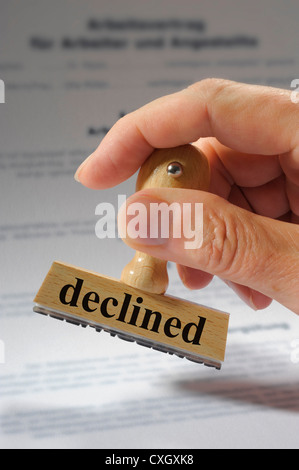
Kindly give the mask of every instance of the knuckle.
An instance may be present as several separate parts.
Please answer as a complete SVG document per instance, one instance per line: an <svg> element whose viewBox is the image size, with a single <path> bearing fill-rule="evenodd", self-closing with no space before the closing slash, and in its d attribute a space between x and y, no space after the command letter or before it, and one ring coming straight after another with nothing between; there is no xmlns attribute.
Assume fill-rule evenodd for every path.
<svg viewBox="0 0 299 470"><path fill-rule="evenodd" d="M228 278L236 277L240 271L244 268L244 263L246 263L246 254L248 247L248 243L244 243L244 230L243 225L234 214L225 214L225 217L218 212L211 210L208 216L209 232L205 248L207 259L206 261L209 271Z"/></svg>
<svg viewBox="0 0 299 470"><path fill-rule="evenodd" d="M190 85L190 86L186 89L192 92L198 93L202 93L207 94L216 93L220 91L227 86L230 82L227 80L219 78L209 77L210 78L205 78Z"/></svg>

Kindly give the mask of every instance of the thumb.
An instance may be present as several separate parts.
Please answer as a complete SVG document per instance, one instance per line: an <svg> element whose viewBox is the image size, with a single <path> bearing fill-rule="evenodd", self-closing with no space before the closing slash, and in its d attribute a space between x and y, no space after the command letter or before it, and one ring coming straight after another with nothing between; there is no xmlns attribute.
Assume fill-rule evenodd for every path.
<svg viewBox="0 0 299 470"><path fill-rule="evenodd" d="M299 226L254 214L232 204L216 195L196 190L165 188L153 188L137 192L129 198L119 212L118 221L120 232L123 239L130 247L149 254L154 257L170 261L217 276L232 283L249 287L277 301L299 315Z"/></svg>

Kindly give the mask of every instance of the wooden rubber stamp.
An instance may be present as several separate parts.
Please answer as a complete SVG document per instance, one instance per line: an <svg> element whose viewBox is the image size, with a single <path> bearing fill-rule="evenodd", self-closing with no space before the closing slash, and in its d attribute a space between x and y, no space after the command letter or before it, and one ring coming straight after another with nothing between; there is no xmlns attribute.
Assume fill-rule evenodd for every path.
<svg viewBox="0 0 299 470"><path fill-rule="evenodd" d="M224 360L228 328L229 314L165 294L168 285L167 262L136 251L134 258L123 270L120 280L115 279L60 262L54 262L35 298L34 311L78 325L94 327L97 331L104 330L123 339L164 352L220 369ZM174 187L207 190L209 186L209 165L203 154L192 145L186 145L175 148L155 150L141 168L137 179L136 190L151 187Z"/></svg>

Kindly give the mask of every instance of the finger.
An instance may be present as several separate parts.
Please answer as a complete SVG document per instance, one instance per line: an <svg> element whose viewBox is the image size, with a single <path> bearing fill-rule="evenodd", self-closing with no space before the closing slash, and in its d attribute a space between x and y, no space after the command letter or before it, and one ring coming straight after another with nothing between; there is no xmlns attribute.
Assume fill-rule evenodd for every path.
<svg viewBox="0 0 299 470"><path fill-rule="evenodd" d="M231 187L231 190L228 197L227 198L229 202L247 210L253 211L253 209L246 198L245 197L241 189L234 185L234 186Z"/></svg>
<svg viewBox="0 0 299 470"><path fill-rule="evenodd" d="M187 266L177 265L177 270L180 277L183 283L187 288L192 289L200 289L205 287L213 280L213 275L205 272L201 270L192 268Z"/></svg>
<svg viewBox="0 0 299 470"><path fill-rule="evenodd" d="M292 214L291 217L291 222L295 224L298 224L299 226L299 216L295 214Z"/></svg>
<svg viewBox="0 0 299 470"><path fill-rule="evenodd" d="M224 281L245 303L255 310L258 310L266 308L272 303L272 299L257 291L246 286L243 286L230 281ZM201 289L209 285L214 276L206 272L185 266L177 265L178 272L183 283L186 287L193 290L197 289Z"/></svg>
<svg viewBox="0 0 299 470"><path fill-rule="evenodd" d="M135 173L154 148L172 147L195 141L201 137L214 136L224 145L241 152L270 155L282 154L291 155L296 148L298 136L297 130L298 108L290 99L290 92L273 88L242 84L220 79L205 79L177 93L158 99L127 115L117 122L108 133L94 153L83 163L76 173L76 177L82 184L95 189L107 188L120 183Z"/></svg>
<svg viewBox="0 0 299 470"><path fill-rule="evenodd" d="M290 209L290 204L285 189L285 178L283 174L281 176L261 186L253 188L242 188L242 192L255 213L269 217L277 218L287 213Z"/></svg>
<svg viewBox="0 0 299 470"><path fill-rule="evenodd" d="M230 281L225 281L228 286L248 305L255 310L259 310L267 308L272 302L272 299L257 291L246 286L241 285Z"/></svg>
<svg viewBox="0 0 299 470"><path fill-rule="evenodd" d="M291 209L294 214L299 215L299 185L294 184L292 181L287 178L286 183L286 191L290 206Z"/></svg>
<svg viewBox="0 0 299 470"><path fill-rule="evenodd" d="M261 186L279 177L283 173L278 155L266 155L252 154L236 151L221 144L214 137L209 139L210 144L213 148L231 180L235 184L242 187L252 187ZM202 142L198 145L201 146Z"/></svg>
<svg viewBox="0 0 299 470"><path fill-rule="evenodd" d="M198 235L203 228L203 243L186 249L187 238L183 229L180 237L174 235L171 229L168 238L129 238L130 234L127 229L127 236L124 240L128 245L137 250L145 252L155 257L172 261L178 264L201 270L227 280L250 288L276 300L295 312L299 314L298 282L299 274L299 226L260 216L238 207L215 195L200 191L183 189L154 188L139 192L129 198L127 204L141 201L149 213L152 202L165 202L168 206L174 202L178 203L182 214L184 209L184 203L192 204L194 209L196 202L203 203L203 226L196 226L194 234L197 242L199 239ZM124 231L126 208L119 213L119 222ZM176 222L172 221L172 228L176 229ZM161 215L169 217L169 212Z"/></svg>
<svg viewBox="0 0 299 470"><path fill-rule="evenodd" d="M289 180L298 186L299 186L299 145L297 145L292 152L288 152L279 156L280 164L284 172L287 176ZM298 137L299 132L297 129L297 139ZM297 126L298 124L298 115L297 117ZM296 137L296 130L295 132L295 139Z"/></svg>

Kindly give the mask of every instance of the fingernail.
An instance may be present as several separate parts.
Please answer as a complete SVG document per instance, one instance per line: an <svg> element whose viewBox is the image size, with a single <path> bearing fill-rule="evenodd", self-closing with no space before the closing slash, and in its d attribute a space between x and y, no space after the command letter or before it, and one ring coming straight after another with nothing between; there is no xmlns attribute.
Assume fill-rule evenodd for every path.
<svg viewBox="0 0 299 470"><path fill-rule="evenodd" d="M169 219L169 210L163 210L159 211L159 216L157 216L157 208L161 203L168 204L159 199L155 199L144 196L135 197L133 194L120 209L118 215L118 228L122 238L132 242L133 245L152 246L157 246L166 245L167 242L172 231L171 225L172 223Z"/></svg>
<svg viewBox="0 0 299 470"><path fill-rule="evenodd" d="M79 177L79 173L80 167L79 167L74 176L75 181L79 182L80 183Z"/></svg>
<svg viewBox="0 0 299 470"><path fill-rule="evenodd" d="M86 165L90 159L93 155L93 153L90 155L84 160L78 168L74 176L75 181L79 182L80 184L80 174L82 170Z"/></svg>

